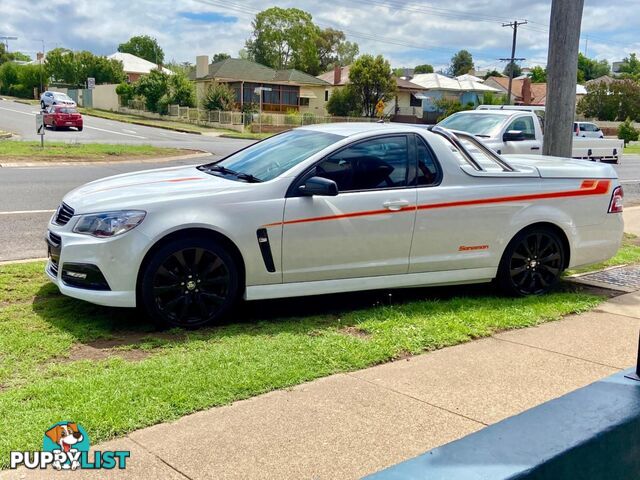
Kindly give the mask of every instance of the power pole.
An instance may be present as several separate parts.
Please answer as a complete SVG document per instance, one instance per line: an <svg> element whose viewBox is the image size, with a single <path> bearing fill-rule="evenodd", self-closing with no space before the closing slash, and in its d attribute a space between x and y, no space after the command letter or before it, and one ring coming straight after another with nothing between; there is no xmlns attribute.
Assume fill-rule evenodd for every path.
<svg viewBox="0 0 640 480"><path fill-rule="evenodd" d="M547 90L545 120L545 132L543 146L543 154L564 157L571 157L573 140L572 131L576 105L577 63L580 39L581 22L584 4L584 0L553 0L551 9L550 22L550 31L547 70Z"/></svg>
<svg viewBox="0 0 640 480"><path fill-rule="evenodd" d="M509 104L511 104L512 84L515 61L520 61L525 59L523 58L515 58L516 45L517 35L517 30L519 25L527 24L527 20L520 22L516 21L509 23L503 23L502 26L505 27L509 26L513 28L512 48L511 53L511 57L508 59L500 59L503 61L509 61L509 74L508 91L508 95L507 99Z"/></svg>

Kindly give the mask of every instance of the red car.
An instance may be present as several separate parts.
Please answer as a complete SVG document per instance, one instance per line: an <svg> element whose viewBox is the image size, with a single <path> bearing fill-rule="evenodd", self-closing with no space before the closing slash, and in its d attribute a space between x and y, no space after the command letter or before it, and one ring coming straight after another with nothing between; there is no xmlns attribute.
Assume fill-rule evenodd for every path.
<svg viewBox="0 0 640 480"><path fill-rule="evenodd" d="M44 115L44 121L45 127L49 126L54 130L61 128L75 127L79 131L83 131L83 120L81 115L76 108L62 105L52 105L45 110Z"/></svg>

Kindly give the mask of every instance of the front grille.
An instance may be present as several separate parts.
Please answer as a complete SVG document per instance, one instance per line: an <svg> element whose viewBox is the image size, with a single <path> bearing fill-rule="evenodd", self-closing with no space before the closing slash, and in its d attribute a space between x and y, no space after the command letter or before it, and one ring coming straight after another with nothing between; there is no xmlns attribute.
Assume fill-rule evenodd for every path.
<svg viewBox="0 0 640 480"><path fill-rule="evenodd" d="M55 216L54 223L61 226L66 225L74 215L74 209L69 206L63 202L58 209Z"/></svg>
<svg viewBox="0 0 640 480"><path fill-rule="evenodd" d="M49 238L53 246L60 246L61 242L61 238L60 236L53 233L53 232L50 231L48 232Z"/></svg>
<svg viewBox="0 0 640 480"><path fill-rule="evenodd" d="M59 276L58 275L58 268L59 268L58 264L51 259L49 263L49 270L51 274L55 277Z"/></svg>

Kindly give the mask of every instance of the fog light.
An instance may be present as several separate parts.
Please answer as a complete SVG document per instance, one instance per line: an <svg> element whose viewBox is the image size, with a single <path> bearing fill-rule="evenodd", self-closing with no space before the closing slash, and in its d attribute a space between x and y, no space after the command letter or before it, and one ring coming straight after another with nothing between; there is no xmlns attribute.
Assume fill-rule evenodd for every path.
<svg viewBox="0 0 640 480"><path fill-rule="evenodd" d="M91 290L97 290L108 291L110 288L104 276L98 267L92 264L70 263L65 263L62 267L62 272L61 279L65 285L77 288L81 288Z"/></svg>
<svg viewBox="0 0 640 480"><path fill-rule="evenodd" d="M87 278L87 274L85 273L74 272L70 271L67 271L64 273L70 277L80 279L85 279Z"/></svg>

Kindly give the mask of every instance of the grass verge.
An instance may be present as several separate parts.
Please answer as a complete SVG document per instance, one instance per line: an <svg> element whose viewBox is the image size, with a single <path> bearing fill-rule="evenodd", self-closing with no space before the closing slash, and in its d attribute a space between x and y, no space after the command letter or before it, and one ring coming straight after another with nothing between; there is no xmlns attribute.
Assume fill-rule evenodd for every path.
<svg viewBox="0 0 640 480"><path fill-rule="evenodd" d="M103 308L61 296L45 278L42 262L0 266L0 418L10 435L0 436L0 467L6 467L9 451L39 449L44 429L63 418L82 423L95 443L159 422L172 420L186 414L340 372L359 369L398 358L487 336L497 331L525 327L557 319L566 314L585 311L597 305L602 298L567 287L549 295L519 299L496 297L487 286L403 290L392 292L366 292L324 297L245 303L227 325L192 332L176 331L157 333L133 311Z"/></svg>
<svg viewBox="0 0 640 480"><path fill-rule="evenodd" d="M636 263L640 262L640 239L635 235L628 233L624 233L622 244L616 255L607 261L571 270L566 271L565 275L572 275L586 273L593 271L600 270L604 268L616 266Z"/></svg>
<svg viewBox="0 0 640 480"><path fill-rule="evenodd" d="M640 154L640 144L632 144L634 145L629 145L625 146L623 154Z"/></svg>
<svg viewBox="0 0 640 480"><path fill-rule="evenodd" d="M172 148L164 148L147 145L135 145L88 143L45 142L45 147L41 149L39 141L0 141L0 160L6 162L31 160L44 161L98 161L109 160L153 158L183 155L197 152L191 150Z"/></svg>

